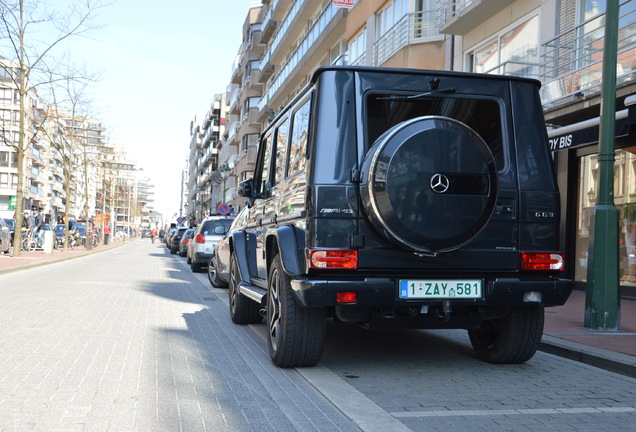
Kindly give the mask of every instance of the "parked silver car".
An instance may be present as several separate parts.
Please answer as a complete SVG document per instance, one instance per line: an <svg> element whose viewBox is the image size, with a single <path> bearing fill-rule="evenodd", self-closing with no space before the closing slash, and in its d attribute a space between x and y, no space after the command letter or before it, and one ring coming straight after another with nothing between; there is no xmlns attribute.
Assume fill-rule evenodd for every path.
<svg viewBox="0 0 636 432"><path fill-rule="evenodd" d="M217 242L221 240L228 230L234 219L232 216L211 216L204 219L197 227L193 235L193 239L190 243L188 250L188 258L193 272L200 272L203 266L207 266L210 258L214 252L214 247Z"/></svg>
<svg viewBox="0 0 636 432"><path fill-rule="evenodd" d="M233 222L225 236L215 245L213 254L209 261L207 270L209 280L212 286L218 288L227 287L229 280L229 265L231 250L230 245L229 234L236 230L236 227L244 226L249 213L247 207L244 207Z"/></svg>
<svg viewBox="0 0 636 432"><path fill-rule="evenodd" d="M11 230L9 226L5 220L0 218L0 252L9 253L13 251L12 239Z"/></svg>

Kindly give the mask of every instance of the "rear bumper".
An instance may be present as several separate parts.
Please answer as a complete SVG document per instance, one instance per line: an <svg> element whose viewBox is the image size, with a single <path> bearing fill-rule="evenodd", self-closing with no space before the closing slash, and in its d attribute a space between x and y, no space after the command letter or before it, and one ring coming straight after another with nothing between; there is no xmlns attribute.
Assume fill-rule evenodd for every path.
<svg viewBox="0 0 636 432"><path fill-rule="evenodd" d="M483 298L478 299L410 300L400 299L398 295L398 280L389 278L368 278L352 280L329 280L305 278L301 277L291 280L292 288L298 300L306 307L327 307L336 305L336 293L344 291L353 291L358 293L358 301L354 306L387 307L438 304L445 300L463 305L486 306L511 306L529 304L539 304L549 306L563 305L569 297L574 283L570 280L549 277L533 279L509 278L485 278ZM539 293L541 301L530 301L526 300L526 293ZM535 294L529 298L538 298Z"/></svg>
<svg viewBox="0 0 636 432"><path fill-rule="evenodd" d="M200 264L207 264L212 255L207 253L201 252L195 252L193 257L191 258L195 263Z"/></svg>

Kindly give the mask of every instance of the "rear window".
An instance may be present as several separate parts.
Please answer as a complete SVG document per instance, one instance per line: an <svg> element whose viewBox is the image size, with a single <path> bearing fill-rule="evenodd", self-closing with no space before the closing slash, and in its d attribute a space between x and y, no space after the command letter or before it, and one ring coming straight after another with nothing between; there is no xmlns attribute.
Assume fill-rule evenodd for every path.
<svg viewBox="0 0 636 432"><path fill-rule="evenodd" d="M201 233L205 235L221 235L228 231L230 226L234 219L219 219L217 220L211 220L205 221L202 228Z"/></svg>
<svg viewBox="0 0 636 432"><path fill-rule="evenodd" d="M367 147L370 148L377 139L386 131L392 127L407 120L419 117L432 115L448 117L460 121L475 131L486 143L490 149L496 161L498 170L503 170L505 163L503 139L502 117L499 103L495 99L456 97L447 95L443 96L430 96L418 97L411 100L403 100L411 94L398 94L370 93L366 100L366 123Z"/></svg>

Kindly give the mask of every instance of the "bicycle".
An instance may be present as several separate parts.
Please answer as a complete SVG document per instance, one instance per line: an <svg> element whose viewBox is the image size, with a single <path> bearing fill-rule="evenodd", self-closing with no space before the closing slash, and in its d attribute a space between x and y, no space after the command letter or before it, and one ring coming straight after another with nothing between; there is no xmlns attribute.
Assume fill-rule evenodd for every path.
<svg viewBox="0 0 636 432"><path fill-rule="evenodd" d="M43 249L43 240L42 236L37 236L32 229L27 229L24 233L23 238L21 242L21 250L27 252L31 252L37 249Z"/></svg>

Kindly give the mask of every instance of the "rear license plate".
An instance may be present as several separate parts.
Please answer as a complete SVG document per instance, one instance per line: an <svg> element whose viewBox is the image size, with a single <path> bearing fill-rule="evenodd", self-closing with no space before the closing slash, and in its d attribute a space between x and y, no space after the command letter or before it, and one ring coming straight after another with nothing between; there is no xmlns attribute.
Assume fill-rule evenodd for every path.
<svg viewBox="0 0 636 432"><path fill-rule="evenodd" d="M399 298L406 299L473 299L482 298L482 280L478 279L469 279L465 280L399 280Z"/></svg>

